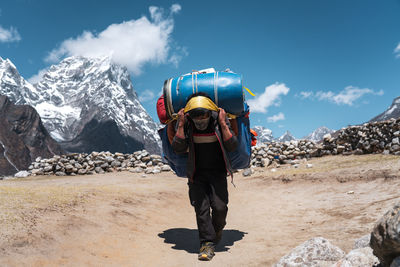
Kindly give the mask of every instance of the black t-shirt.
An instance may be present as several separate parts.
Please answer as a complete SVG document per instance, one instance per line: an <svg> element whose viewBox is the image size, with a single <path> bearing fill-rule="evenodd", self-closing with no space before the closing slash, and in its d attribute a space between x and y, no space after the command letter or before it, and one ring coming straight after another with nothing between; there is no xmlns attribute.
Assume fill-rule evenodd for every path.
<svg viewBox="0 0 400 267"><path fill-rule="evenodd" d="M222 150L214 129L213 126L214 122L210 121L209 127L203 131L199 131L194 127L193 135L195 152L195 171L196 175L206 172L213 172L222 173L226 174L226 168ZM213 118L209 119L213 120Z"/></svg>

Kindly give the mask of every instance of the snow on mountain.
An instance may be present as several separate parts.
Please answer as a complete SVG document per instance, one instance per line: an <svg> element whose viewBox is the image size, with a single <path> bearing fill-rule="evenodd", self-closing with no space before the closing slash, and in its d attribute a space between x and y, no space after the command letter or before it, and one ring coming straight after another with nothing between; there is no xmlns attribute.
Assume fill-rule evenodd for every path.
<svg viewBox="0 0 400 267"><path fill-rule="evenodd" d="M0 94L5 94L16 103L33 105L40 115L45 126L53 138L62 143L68 151L69 146L80 152L79 146L86 147L85 143L96 140L84 139L83 136L91 137L108 133L113 135L106 138L112 143L112 139L123 139L127 147L134 149L140 149L144 148L153 153L160 153L160 141L157 131L157 125L148 114L139 101L136 93L133 88L127 69L112 62L109 57L98 58L70 57L50 67L43 77L41 81L34 86L30 84L21 77L15 67L8 59L0 61L0 77L1 81ZM110 126L113 130L102 132L102 124ZM102 144L98 143L98 150L102 149ZM93 125L93 130L86 125ZM80 134L85 128L85 134ZM74 140L79 137L79 142ZM115 125L111 126L110 121Z"/></svg>
<svg viewBox="0 0 400 267"><path fill-rule="evenodd" d="M258 141L257 140L257 144L259 144L271 142L275 139L272 134L272 131L269 129L262 126L254 126L252 129L259 135L256 137Z"/></svg>
<svg viewBox="0 0 400 267"><path fill-rule="evenodd" d="M278 142L283 142L295 140L297 139L288 131L286 131L282 136L277 139Z"/></svg>
<svg viewBox="0 0 400 267"><path fill-rule="evenodd" d="M2 59L0 56L0 95L6 95L13 103L18 105L31 104L39 99L39 95L35 87L28 82L21 76L16 68L12 62L8 59Z"/></svg>
<svg viewBox="0 0 400 267"><path fill-rule="evenodd" d="M370 120L369 122L374 122L387 120L392 118L396 118L400 117L400 96L393 100L392 104L387 110Z"/></svg>
<svg viewBox="0 0 400 267"><path fill-rule="evenodd" d="M334 130L332 130L324 126L318 128L311 133L302 139L306 139L312 141L317 142L323 139L323 136L326 134L330 134L334 132Z"/></svg>

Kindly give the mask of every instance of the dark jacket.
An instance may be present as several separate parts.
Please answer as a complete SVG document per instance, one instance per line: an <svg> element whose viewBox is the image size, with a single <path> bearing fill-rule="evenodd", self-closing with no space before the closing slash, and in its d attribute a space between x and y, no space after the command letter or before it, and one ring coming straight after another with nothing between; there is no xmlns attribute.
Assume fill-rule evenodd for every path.
<svg viewBox="0 0 400 267"><path fill-rule="evenodd" d="M184 126L185 139L183 139L175 135L172 142L172 147L176 154L180 154L188 152L187 171L187 176L192 183L194 178L196 168L195 163L195 145L193 141L193 133L195 129L192 121L188 119ZM232 130L228 119L226 119L229 128L232 135L233 136L229 139L223 142L223 138L218 120L218 112L213 111L211 115L211 121L210 119L211 127L214 129L221 148L227 172L232 176L233 171L228 157L227 153L235 150L238 144L237 139ZM208 157L211 155L205 154L200 156ZM179 121L178 123L175 125L179 125Z"/></svg>

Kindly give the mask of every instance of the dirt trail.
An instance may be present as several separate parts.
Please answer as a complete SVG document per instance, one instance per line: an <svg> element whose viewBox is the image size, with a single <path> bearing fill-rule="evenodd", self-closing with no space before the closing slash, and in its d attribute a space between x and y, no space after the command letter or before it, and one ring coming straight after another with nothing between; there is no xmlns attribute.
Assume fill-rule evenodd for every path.
<svg viewBox="0 0 400 267"><path fill-rule="evenodd" d="M296 246L312 237L323 236L346 251L351 250L354 240L370 232L375 221L394 203L400 200L399 185L400 158L396 157L376 155L352 157L326 157L309 161L315 166L307 170L304 163L297 169L287 166L272 172L268 169L258 169L252 177L245 178L239 173L235 175L236 188L229 184L230 199L228 217L224 235L212 262L201 262L197 261L198 241L194 212L188 201L186 180L169 174L151 175L144 177L138 174L124 173L113 173L102 175L67 177L37 177L24 180L0 180L0 266L270 266Z"/></svg>

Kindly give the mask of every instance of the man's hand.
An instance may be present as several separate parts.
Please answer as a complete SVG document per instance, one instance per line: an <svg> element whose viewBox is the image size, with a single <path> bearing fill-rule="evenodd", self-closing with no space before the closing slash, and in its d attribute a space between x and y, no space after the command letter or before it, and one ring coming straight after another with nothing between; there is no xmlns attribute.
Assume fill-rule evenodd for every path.
<svg viewBox="0 0 400 267"><path fill-rule="evenodd" d="M221 127L226 125L226 113L224 109L223 108L219 108L219 110L218 121L221 126Z"/></svg>
<svg viewBox="0 0 400 267"><path fill-rule="evenodd" d="M226 123L226 113L224 109L220 108L219 109L218 121L221 127L221 129L224 142L232 137L232 135L227 124Z"/></svg>
<svg viewBox="0 0 400 267"><path fill-rule="evenodd" d="M184 127L184 125L186 121L186 115L184 113L184 109L182 109L184 108L180 109L178 113L179 123L178 127Z"/></svg>
<svg viewBox="0 0 400 267"><path fill-rule="evenodd" d="M178 113L178 128L176 134L179 138L183 139L185 138L184 131L184 127L186 120L186 115L184 113L184 109L182 108Z"/></svg>

